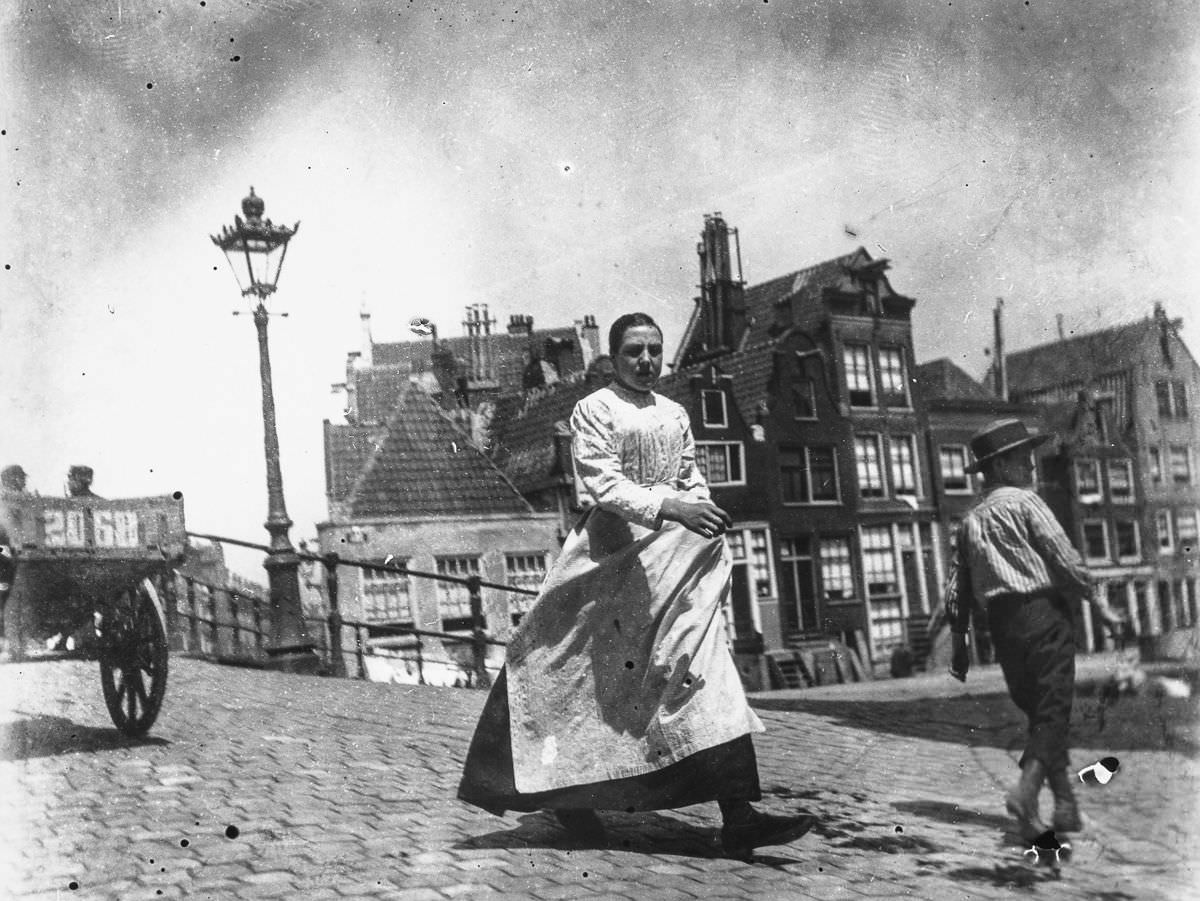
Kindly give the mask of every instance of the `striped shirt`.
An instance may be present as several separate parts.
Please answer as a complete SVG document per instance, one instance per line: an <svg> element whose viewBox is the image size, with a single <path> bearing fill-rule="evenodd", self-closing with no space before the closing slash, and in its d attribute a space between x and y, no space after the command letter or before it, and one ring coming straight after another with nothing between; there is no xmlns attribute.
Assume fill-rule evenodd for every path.
<svg viewBox="0 0 1200 901"><path fill-rule="evenodd" d="M1003 486L991 489L979 504L969 512L962 523L954 544L945 599L946 616L955 632L967 632L973 611L991 599L1006 594L1028 594L1049 589L1060 591L1072 600L1087 598L1091 595L1091 583L1088 571L1079 554L1046 504L1035 492L1024 488Z"/></svg>

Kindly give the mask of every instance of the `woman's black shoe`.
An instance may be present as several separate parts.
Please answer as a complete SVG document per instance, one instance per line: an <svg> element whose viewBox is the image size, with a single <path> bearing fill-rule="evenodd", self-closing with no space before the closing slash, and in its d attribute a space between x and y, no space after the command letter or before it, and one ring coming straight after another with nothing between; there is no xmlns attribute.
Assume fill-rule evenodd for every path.
<svg viewBox="0 0 1200 901"><path fill-rule="evenodd" d="M596 843L603 842L606 838L606 831L603 823L593 809L559 809L553 811L556 818L568 833L574 838Z"/></svg>
<svg viewBox="0 0 1200 901"><path fill-rule="evenodd" d="M816 818L811 815L781 816L763 813L755 810L752 817L744 823L726 823L721 829L721 841L724 852L730 857L748 857L756 847L786 844L806 834L816 824Z"/></svg>

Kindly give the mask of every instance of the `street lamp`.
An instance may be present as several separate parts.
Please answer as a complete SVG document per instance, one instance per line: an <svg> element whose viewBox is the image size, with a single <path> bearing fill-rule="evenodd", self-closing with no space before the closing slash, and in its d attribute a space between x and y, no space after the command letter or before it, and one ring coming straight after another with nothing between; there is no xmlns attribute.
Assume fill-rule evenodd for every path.
<svg viewBox="0 0 1200 901"><path fill-rule="evenodd" d="M270 536L270 550L264 563L268 575L272 629L271 645L268 649L269 663L273 668L307 673L317 668L319 660L306 628L300 599L299 560L287 534L292 522L285 510L267 334L269 314L266 303L275 291L288 244L299 228L299 221L291 228L276 225L263 217L264 203L251 188L241 205L245 219L235 215L233 227L224 226L220 234L209 237L224 252L238 281L243 297L252 298L252 312L258 335L268 497L268 516L265 526Z"/></svg>

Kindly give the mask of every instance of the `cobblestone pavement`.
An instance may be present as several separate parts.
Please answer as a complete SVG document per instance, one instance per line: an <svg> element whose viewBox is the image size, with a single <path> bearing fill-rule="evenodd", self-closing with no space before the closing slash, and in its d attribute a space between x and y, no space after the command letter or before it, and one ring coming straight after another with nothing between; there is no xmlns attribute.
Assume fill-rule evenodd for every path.
<svg viewBox="0 0 1200 901"><path fill-rule="evenodd" d="M756 738L767 810L810 810L821 825L791 846L766 849L750 863L719 857L715 804L644 815L606 814L611 836L603 848L570 843L542 812L497 818L454 801L454 789L483 693L464 690L383 685L237 669L174 657L166 703L158 724L146 740L123 739L108 722L94 663L65 662L0 665L0 875L0 891L20 899L330 899L575 898L674 899L997 898L1160 899L1196 897L1197 701L1141 695L1106 707L1085 687L1076 708L1076 766L1113 754L1122 767L1110 784L1080 792L1088 827L1075 841L1075 859L1060 872L1026 864L1002 814L1002 788L1012 779L1022 724L992 672L973 673L967 687L937 676L757 697L768 732Z"/></svg>

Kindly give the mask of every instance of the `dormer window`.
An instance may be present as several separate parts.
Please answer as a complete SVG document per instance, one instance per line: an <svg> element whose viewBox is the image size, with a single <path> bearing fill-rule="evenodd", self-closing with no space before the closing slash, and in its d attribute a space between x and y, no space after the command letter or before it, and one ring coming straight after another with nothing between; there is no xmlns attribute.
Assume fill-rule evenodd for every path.
<svg viewBox="0 0 1200 901"><path fill-rule="evenodd" d="M701 400L702 422L705 427L714 428L726 428L728 424L726 397L724 391L712 389L705 389L701 392Z"/></svg>

